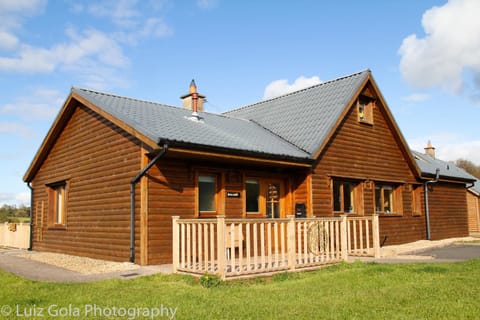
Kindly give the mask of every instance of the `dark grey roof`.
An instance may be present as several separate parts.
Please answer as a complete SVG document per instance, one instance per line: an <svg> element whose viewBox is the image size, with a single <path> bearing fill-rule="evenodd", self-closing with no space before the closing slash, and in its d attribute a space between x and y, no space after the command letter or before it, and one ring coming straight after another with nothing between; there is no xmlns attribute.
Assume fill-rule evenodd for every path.
<svg viewBox="0 0 480 320"><path fill-rule="evenodd" d="M289 141L308 153L312 156L316 153L339 118L349 101L353 98L359 87L371 72L367 70L327 82L285 95L230 111L224 114L251 120L266 128L284 139Z"/></svg>
<svg viewBox="0 0 480 320"><path fill-rule="evenodd" d="M460 168L451 163L440 160L435 158L435 159L428 155L412 150L415 159L417 164L421 171L422 175L435 176L437 167L440 171L440 177L446 178L450 178L459 179L470 181L475 181L476 178Z"/></svg>
<svg viewBox="0 0 480 320"><path fill-rule="evenodd" d="M478 195L480 195L480 180L477 179L475 182L474 186L470 188L472 191Z"/></svg>
<svg viewBox="0 0 480 320"><path fill-rule="evenodd" d="M133 99L75 87L71 90L96 106L127 124L147 137L158 143L167 141L207 147L219 148L261 154L301 159L308 159L309 155L292 144L274 134L251 121L232 117L204 112L199 112L200 121L191 118L192 111L186 109Z"/></svg>

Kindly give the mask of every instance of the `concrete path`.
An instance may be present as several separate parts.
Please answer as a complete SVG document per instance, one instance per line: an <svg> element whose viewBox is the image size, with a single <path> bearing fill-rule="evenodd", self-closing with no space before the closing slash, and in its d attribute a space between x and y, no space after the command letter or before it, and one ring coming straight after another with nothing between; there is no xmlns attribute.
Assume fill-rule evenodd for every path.
<svg viewBox="0 0 480 320"><path fill-rule="evenodd" d="M87 282L99 280L116 278L121 279L130 279L153 274L162 273L167 274L172 272L172 265L145 266L140 266L131 270L108 273L88 274L84 274L49 264L40 262L26 258L16 256L16 254L26 252L23 250L0 248L0 269L31 280L57 282Z"/></svg>
<svg viewBox="0 0 480 320"><path fill-rule="evenodd" d="M376 258L364 257L357 259L352 258L351 261L358 260L367 262L390 263L441 262L453 262L464 261L476 258L480 258L480 243L476 242L480 238L466 237L464 238L453 238L434 241L422 240L416 242L400 245L388 246L381 248L381 258Z"/></svg>
<svg viewBox="0 0 480 320"><path fill-rule="evenodd" d="M25 250L4 248L0 248L0 269L28 279L40 281L63 282L87 282L105 279L132 279L142 276L160 273L168 274L172 273L172 265L144 266L139 266L135 269L108 273L88 274L88 275L73 271L49 264L40 262L26 258L16 256L16 254L25 253ZM389 246L381 248L381 258L356 258L352 257L351 261L359 260L368 262L387 263L441 262L449 262L462 261L480 257L480 243L472 243L473 240L478 240L478 238L456 238L437 241L429 241L423 240L408 244L393 246Z"/></svg>

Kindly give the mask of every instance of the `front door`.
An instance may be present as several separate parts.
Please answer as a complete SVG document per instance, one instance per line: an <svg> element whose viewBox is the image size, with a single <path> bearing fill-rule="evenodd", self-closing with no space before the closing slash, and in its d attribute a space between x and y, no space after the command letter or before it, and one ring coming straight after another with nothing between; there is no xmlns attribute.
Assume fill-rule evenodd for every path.
<svg viewBox="0 0 480 320"><path fill-rule="evenodd" d="M283 183L281 180L269 180L265 182L265 212L267 218L283 218L285 214L284 211L284 204Z"/></svg>

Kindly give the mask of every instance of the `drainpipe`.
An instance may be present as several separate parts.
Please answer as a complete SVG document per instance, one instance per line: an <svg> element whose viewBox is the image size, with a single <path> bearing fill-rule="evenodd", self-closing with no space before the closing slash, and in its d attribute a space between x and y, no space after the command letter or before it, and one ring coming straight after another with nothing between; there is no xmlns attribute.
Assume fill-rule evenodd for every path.
<svg viewBox="0 0 480 320"><path fill-rule="evenodd" d="M169 144L165 143L162 150L133 178L130 183L130 243L130 262L135 263L135 186L146 173L168 150L168 145Z"/></svg>
<svg viewBox="0 0 480 320"><path fill-rule="evenodd" d="M435 180L426 181L424 184L424 188L425 208L426 228L427 236L427 240L431 240L430 223L429 211L428 194L428 185L431 184L438 183L440 170L438 167L436 170Z"/></svg>
<svg viewBox="0 0 480 320"><path fill-rule="evenodd" d="M33 243L33 202L34 204L33 197L33 187L31 186L31 182L29 182L28 181L27 186L30 190L30 199L31 197L30 206L30 231L29 244L28 251L32 251Z"/></svg>

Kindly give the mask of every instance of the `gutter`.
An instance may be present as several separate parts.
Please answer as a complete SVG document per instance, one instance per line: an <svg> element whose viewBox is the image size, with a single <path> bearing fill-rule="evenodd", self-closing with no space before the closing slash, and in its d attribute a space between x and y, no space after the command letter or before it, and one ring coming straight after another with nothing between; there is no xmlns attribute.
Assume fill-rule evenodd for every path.
<svg viewBox="0 0 480 320"><path fill-rule="evenodd" d="M33 202L34 204L33 195L33 187L31 186L31 182L27 182L27 186L30 190L30 199L31 197L30 204L30 225L29 240L29 244L28 251L32 251L33 243Z"/></svg>
<svg viewBox="0 0 480 320"><path fill-rule="evenodd" d="M434 180L426 181L424 184L425 212L426 226L427 240L431 240L430 220L429 213L428 192L428 185L437 183L439 180L440 169L438 167L436 170L436 174Z"/></svg>
<svg viewBox="0 0 480 320"><path fill-rule="evenodd" d="M133 263L135 262L135 186L151 167L164 155L165 155L168 150L168 145L169 144L165 143L162 150L133 178L130 183L130 257L129 261Z"/></svg>

